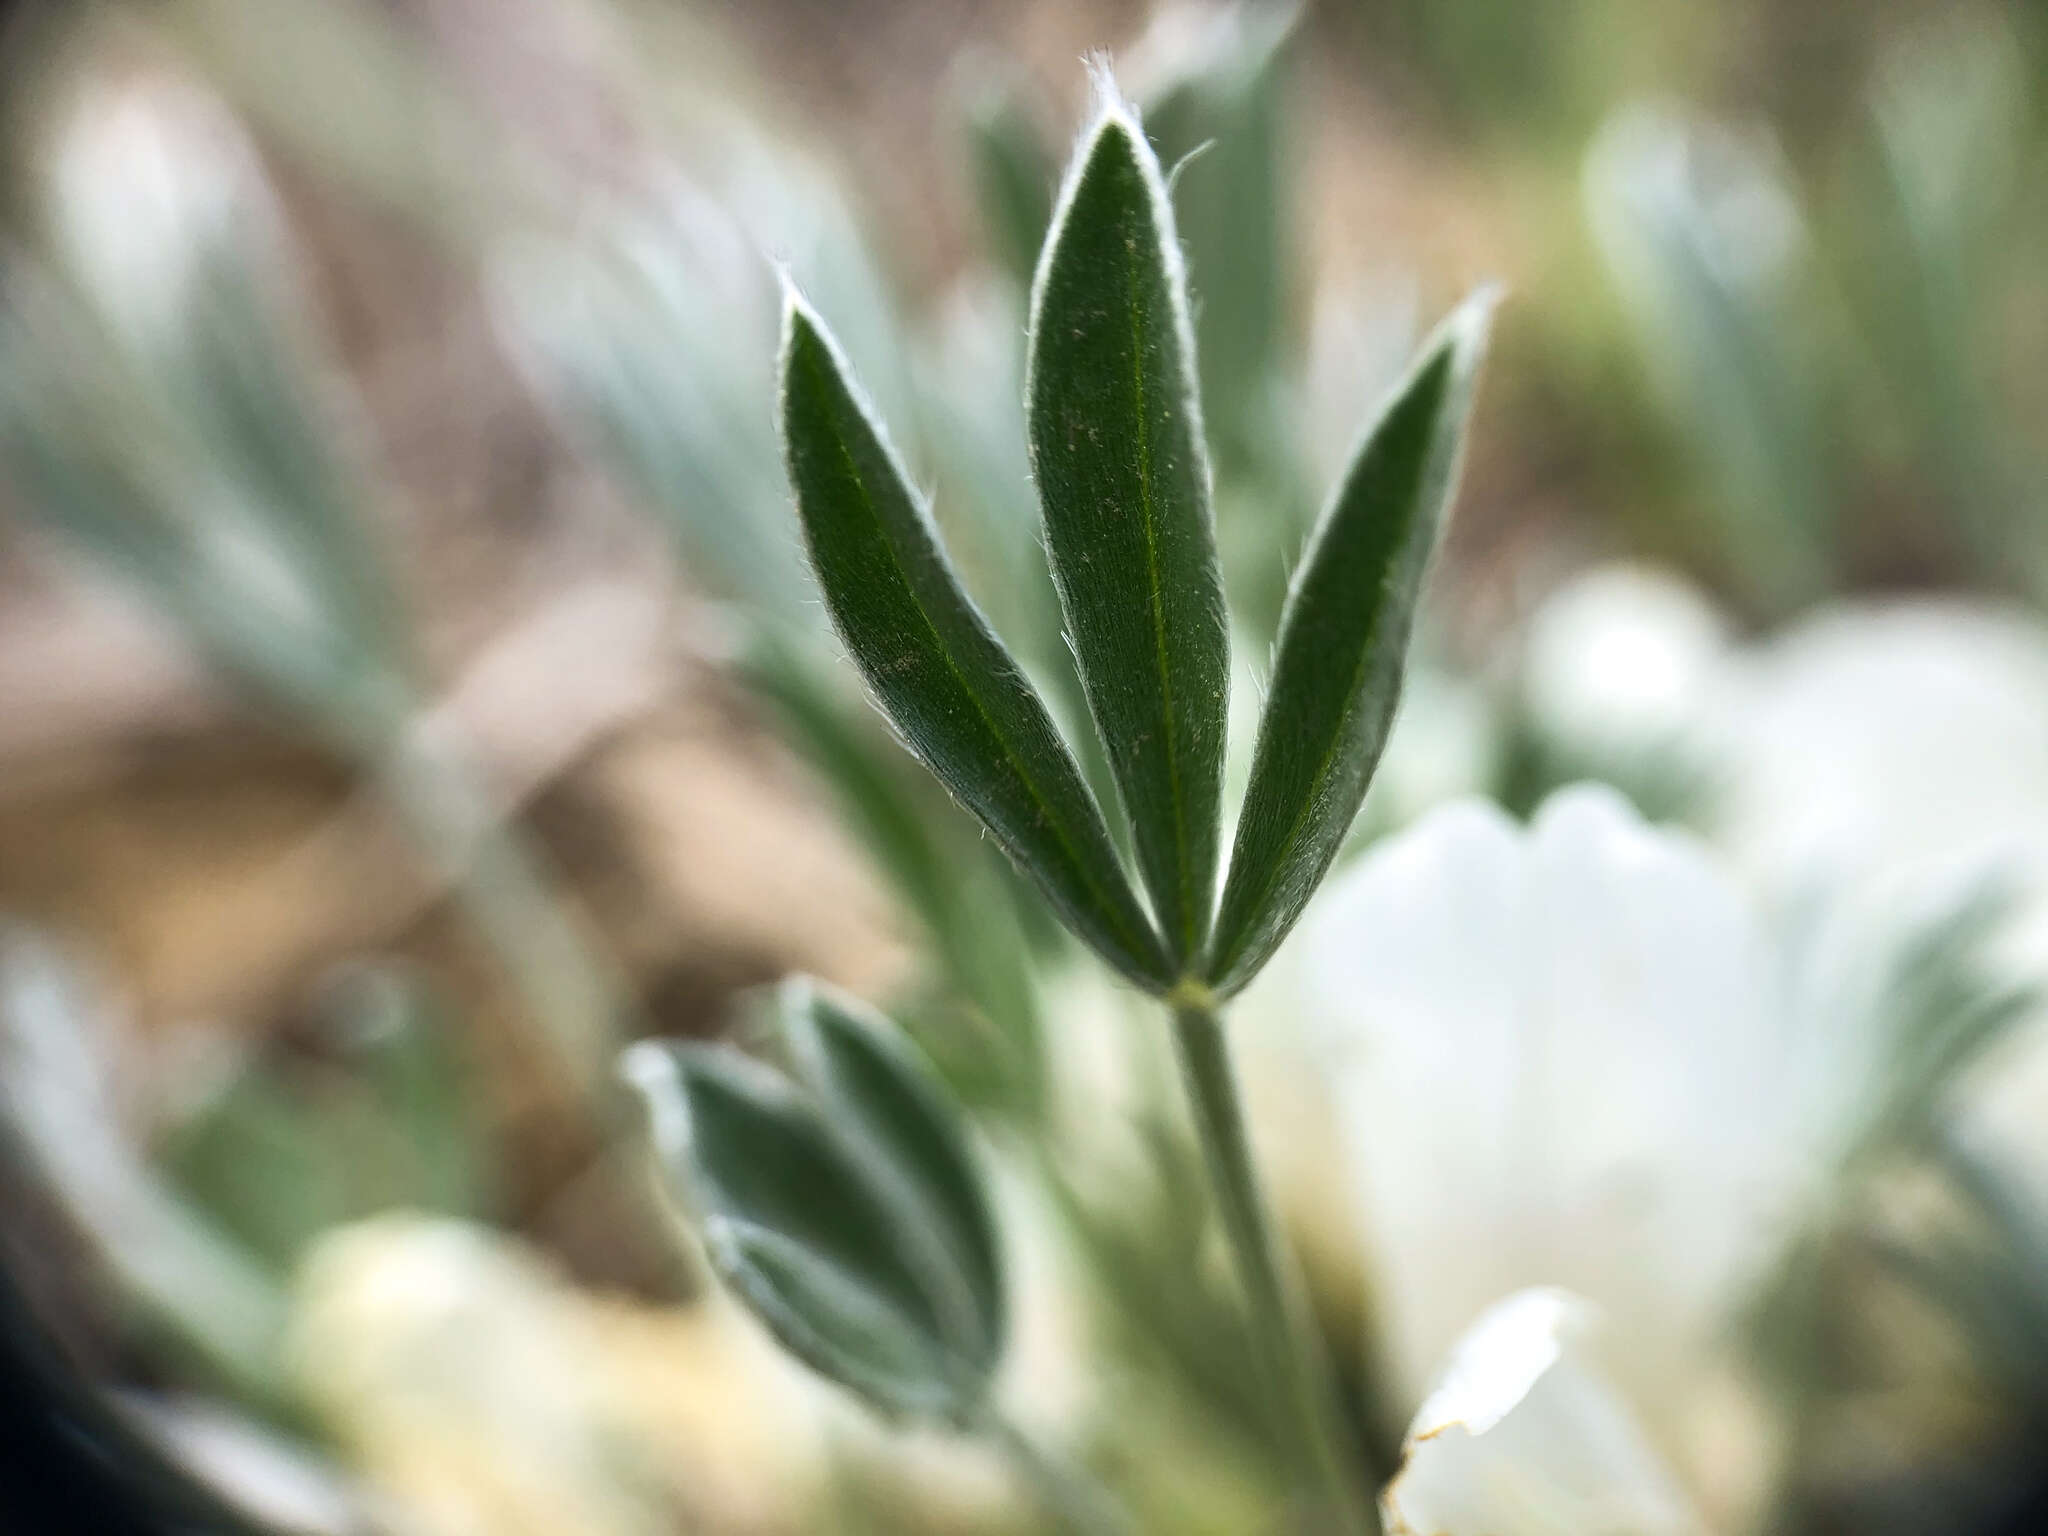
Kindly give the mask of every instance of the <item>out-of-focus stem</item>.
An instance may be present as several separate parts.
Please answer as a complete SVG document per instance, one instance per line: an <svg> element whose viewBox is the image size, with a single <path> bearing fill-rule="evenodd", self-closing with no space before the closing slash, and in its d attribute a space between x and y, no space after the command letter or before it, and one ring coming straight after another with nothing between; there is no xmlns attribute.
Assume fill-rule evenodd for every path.
<svg viewBox="0 0 2048 1536"><path fill-rule="evenodd" d="M1256 1345L1276 1411L1287 1414L1318 1479L1331 1518L1347 1536L1374 1536L1379 1528L1357 1476L1356 1458L1346 1454L1335 1384L1324 1349L1309 1316L1302 1283L1262 1196L1252 1160L1244 1113L1218 1008L1209 997L1173 998L1176 1051L1215 1198L1237 1268Z"/></svg>
<svg viewBox="0 0 2048 1536"><path fill-rule="evenodd" d="M623 1019L622 991L574 929L550 890L532 854L494 806L491 797L457 745L416 728L398 732L376 764L383 788L422 851L434 862L506 972L564 1072L586 1096L604 1091Z"/></svg>
<svg viewBox="0 0 2048 1536"><path fill-rule="evenodd" d="M1128 1515L1103 1488L1077 1466L1043 1447L999 1410L990 1405L984 1409L978 1428L1063 1529L1085 1536L1137 1536L1137 1529Z"/></svg>
<svg viewBox="0 0 2048 1536"><path fill-rule="evenodd" d="M604 1140L607 1159L617 1159L621 1139L638 1128L635 1113L612 1068L620 1043L632 1036L629 994L621 979L583 940L550 889L534 854L504 815L454 739L441 737L403 713L383 736L384 749L371 755L381 788L421 849L437 867L518 993L550 1058L574 1088ZM620 1161L641 1234L653 1236L680 1272L695 1267L654 1189Z"/></svg>

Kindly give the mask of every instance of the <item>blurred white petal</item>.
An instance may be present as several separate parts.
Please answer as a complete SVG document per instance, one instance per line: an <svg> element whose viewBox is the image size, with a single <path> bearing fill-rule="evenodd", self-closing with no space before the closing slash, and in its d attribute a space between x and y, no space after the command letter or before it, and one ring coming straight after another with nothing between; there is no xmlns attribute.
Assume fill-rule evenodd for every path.
<svg viewBox="0 0 2048 1536"><path fill-rule="evenodd" d="M1401 1470L1382 1496L1390 1536L1688 1536L1705 1529L1618 1394L1576 1356L1575 1339L1586 1327L1590 1308L1565 1292L1538 1288L1515 1294L1489 1308L1460 1340L1446 1369L1408 1430Z"/></svg>
<svg viewBox="0 0 2048 1536"><path fill-rule="evenodd" d="M1528 627L1522 663L1522 701L1538 731L1577 760L1593 766L1652 752L1697 749L1702 700L1711 689L1730 645L1726 622L1700 591L1678 576L1648 566L1618 563L1594 568L1564 585L1541 604Z"/></svg>
<svg viewBox="0 0 2048 1536"><path fill-rule="evenodd" d="M1698 1408L1692 1390L1715 1361L1729 1316L1803 1197L1818 1151L1804 1074L1782 1073L1789 1022L1776 947L1738 885L1693 838L1648 826L1614 791L1586 785L1554 795L1526 830L1483 801L1460 802L1432 813L1340 874L1302 932L1299 994L1323 1050L1370 1248L1369 1265L1394 1364L1410 1384L1423 1382L1469 1320L1494 1298L1533 1284L1562 1284L1592 1299L1611 1322L1612 1372L1660 1434L1682 1435Z"/></svg>
<svg viewBox="0 0 2048 1536"><path fill-rule="evenodd" d="M1954 875L1999 866L2048 870L2048 628L2020 611L1952 600L1831 609L1748 654L1735 683L1729 718L1733 770L1718 831L1745 862L1778 882L1823 876L1859 878L1890 871Z"/></svg>
<svg viewBox="0 0 2048 1536"><path fill-rule="evenodd" d="M1727 688L1725 784L1716 801L1716 837L1769 887L1847 891L1880 925L1923 904L1927 894L1995 880L2016 897L2014 917L1990 953L2001 981L2037 988L2048 982L2048 626L2020 609L1978 601L1924 600L1836 607L1745 653ZM2038 1024L2028 1048L2010 1057L1982 1107L2004 1134L2048 1160L2048 1045ZM1822 1076L1828 1064L1815 1060L1805 1070Z"/></svg>

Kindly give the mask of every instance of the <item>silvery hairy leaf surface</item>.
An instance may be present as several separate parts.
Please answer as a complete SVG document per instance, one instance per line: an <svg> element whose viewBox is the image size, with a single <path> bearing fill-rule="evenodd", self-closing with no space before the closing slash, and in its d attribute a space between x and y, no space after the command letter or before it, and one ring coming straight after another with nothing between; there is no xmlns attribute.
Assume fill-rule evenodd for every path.
<svg viewBox="0 0 2048 1536"><path fill-rule="evenodd" d="M657 1150L701 1230L710 1260L720 1277L791 1354L887 1416L956 1424L971 1423L1006 1344L1008 1310L994 1220L959 1114L892 1026L856 1002L801 979L785 985L780 1002L782 1034L794 1075L786 1075L730 1047L646 1042L627 1053L622 1069L647 1100Z"/></svg>

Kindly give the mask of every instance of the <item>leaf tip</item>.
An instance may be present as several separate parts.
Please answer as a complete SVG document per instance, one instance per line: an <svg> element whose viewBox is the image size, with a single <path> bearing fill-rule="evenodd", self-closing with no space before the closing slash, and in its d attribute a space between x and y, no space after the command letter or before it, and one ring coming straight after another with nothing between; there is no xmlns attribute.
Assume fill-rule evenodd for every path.
<svg viewBox="0 0 2048 1536"><path fill-rule="evenodd" d="M1446 400L1451 401L1454 416L1460 416L1469 405L1475 381L1490 344L1494 316L1506 295L1504 284L1488 281L1475 288L1437 325L1419 351L1403 390L1429 374L1440 374ZM1457 427L1457 441L1462 441L1462 426Z"/></svg>
<svg viewBox="0 0 2048 1536"><path fill-rule="evenodd" d="M639 1098L646 1116L649 1136L658 1153L666 1160L680 1155L688 1144L688 1100L682 1088L681 1071L673 1051L662 1042L643 1039L627 1047L617 1058L615 1069L619 1081Z"/></svg>
<svg viewBox="0 0 2048 1536"><path fill-rule="evenodd" d="M785 378L792 360L799 348L819 343L827 334L822 318L804 295L789 268L778 262L775 269L780 290L782 311L780 353Z"/></svg>
<svg viewBox="0 0 2048 1536"><path fill-rule="evenodd" d="M1090 83L1090 104L1081 138L1082 144L1091 144L1109 121L1118 121L1133 129L1137 122L1136 108L1118 85L1111 56L1105 51L1094 51L1082 60Z"/></svg>
<svg viewBox="0 0 2048 1536"><path fill-rule="evenodd" d="M1075 183L1085 179L1106 154L1119 154L1137 167L1150 183L1162 177L1135 104L1122 94L1105 57L1090 59L1091 107L1078 141L1070 181Z"/></svg>
<svg viewBox="0 0 2048 1536"><path fill-rule="evenodd" d="M1058 239L1078 189L1108 153L1121 153L1163 198L1163 177L1140 119L1138 108L1120 89L1107 53L1094 53L1083 60L1090 80L1090 108L1085 116L1058 195L1041 254L1040 275Z"/></svg>
<svg viewBox="0 0 2048 1536"><path fill-rule="evenodd" d="M820 999L820 983L807 974L795 973L785 977L776 988L776 1016L784 1044L800 1070L808 1072L816 1067L823 1052L816 1012Z"/></svg>
<svg viewBox="0 0 2048 1536"><path fill-rule="evenodd" d="M1461 352L1476 353L1483 351L1489 339L1495 315L1507 296L1506 284L1498 280L1487 280L1471 291L1447 319L1444 328L1447 339Z"/></svg>
<svg viewBox="0 0 2048 1536"><path fill-rule="evenodd" d="M786 975L777 986L776 993L778 1006L784 1018L802 1017L812 1008L817 998L820 984L807 974L799 972Z"/></svg>

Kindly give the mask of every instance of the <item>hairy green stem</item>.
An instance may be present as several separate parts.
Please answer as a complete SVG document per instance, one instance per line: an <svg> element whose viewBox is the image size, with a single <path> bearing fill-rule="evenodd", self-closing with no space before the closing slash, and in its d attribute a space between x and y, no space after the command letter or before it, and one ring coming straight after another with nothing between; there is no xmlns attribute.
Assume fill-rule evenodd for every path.
<svg viewBox="0 0 2048 1536"><path fill-rule="evenodd" d="M1334 1377L1309 1314L1302 1282L1262 1196L1253 1164L1243 1109L1220 1016L1213 999L1173 999L1176 1052L1217 1206L1236 1264L1256 1347L1275 1409L1287 1415L1319 1483L1329 1514L1346 1536L1375 1536L1378 1526L1357 1475L1355 1456L1347 1454Z"/></svg>

